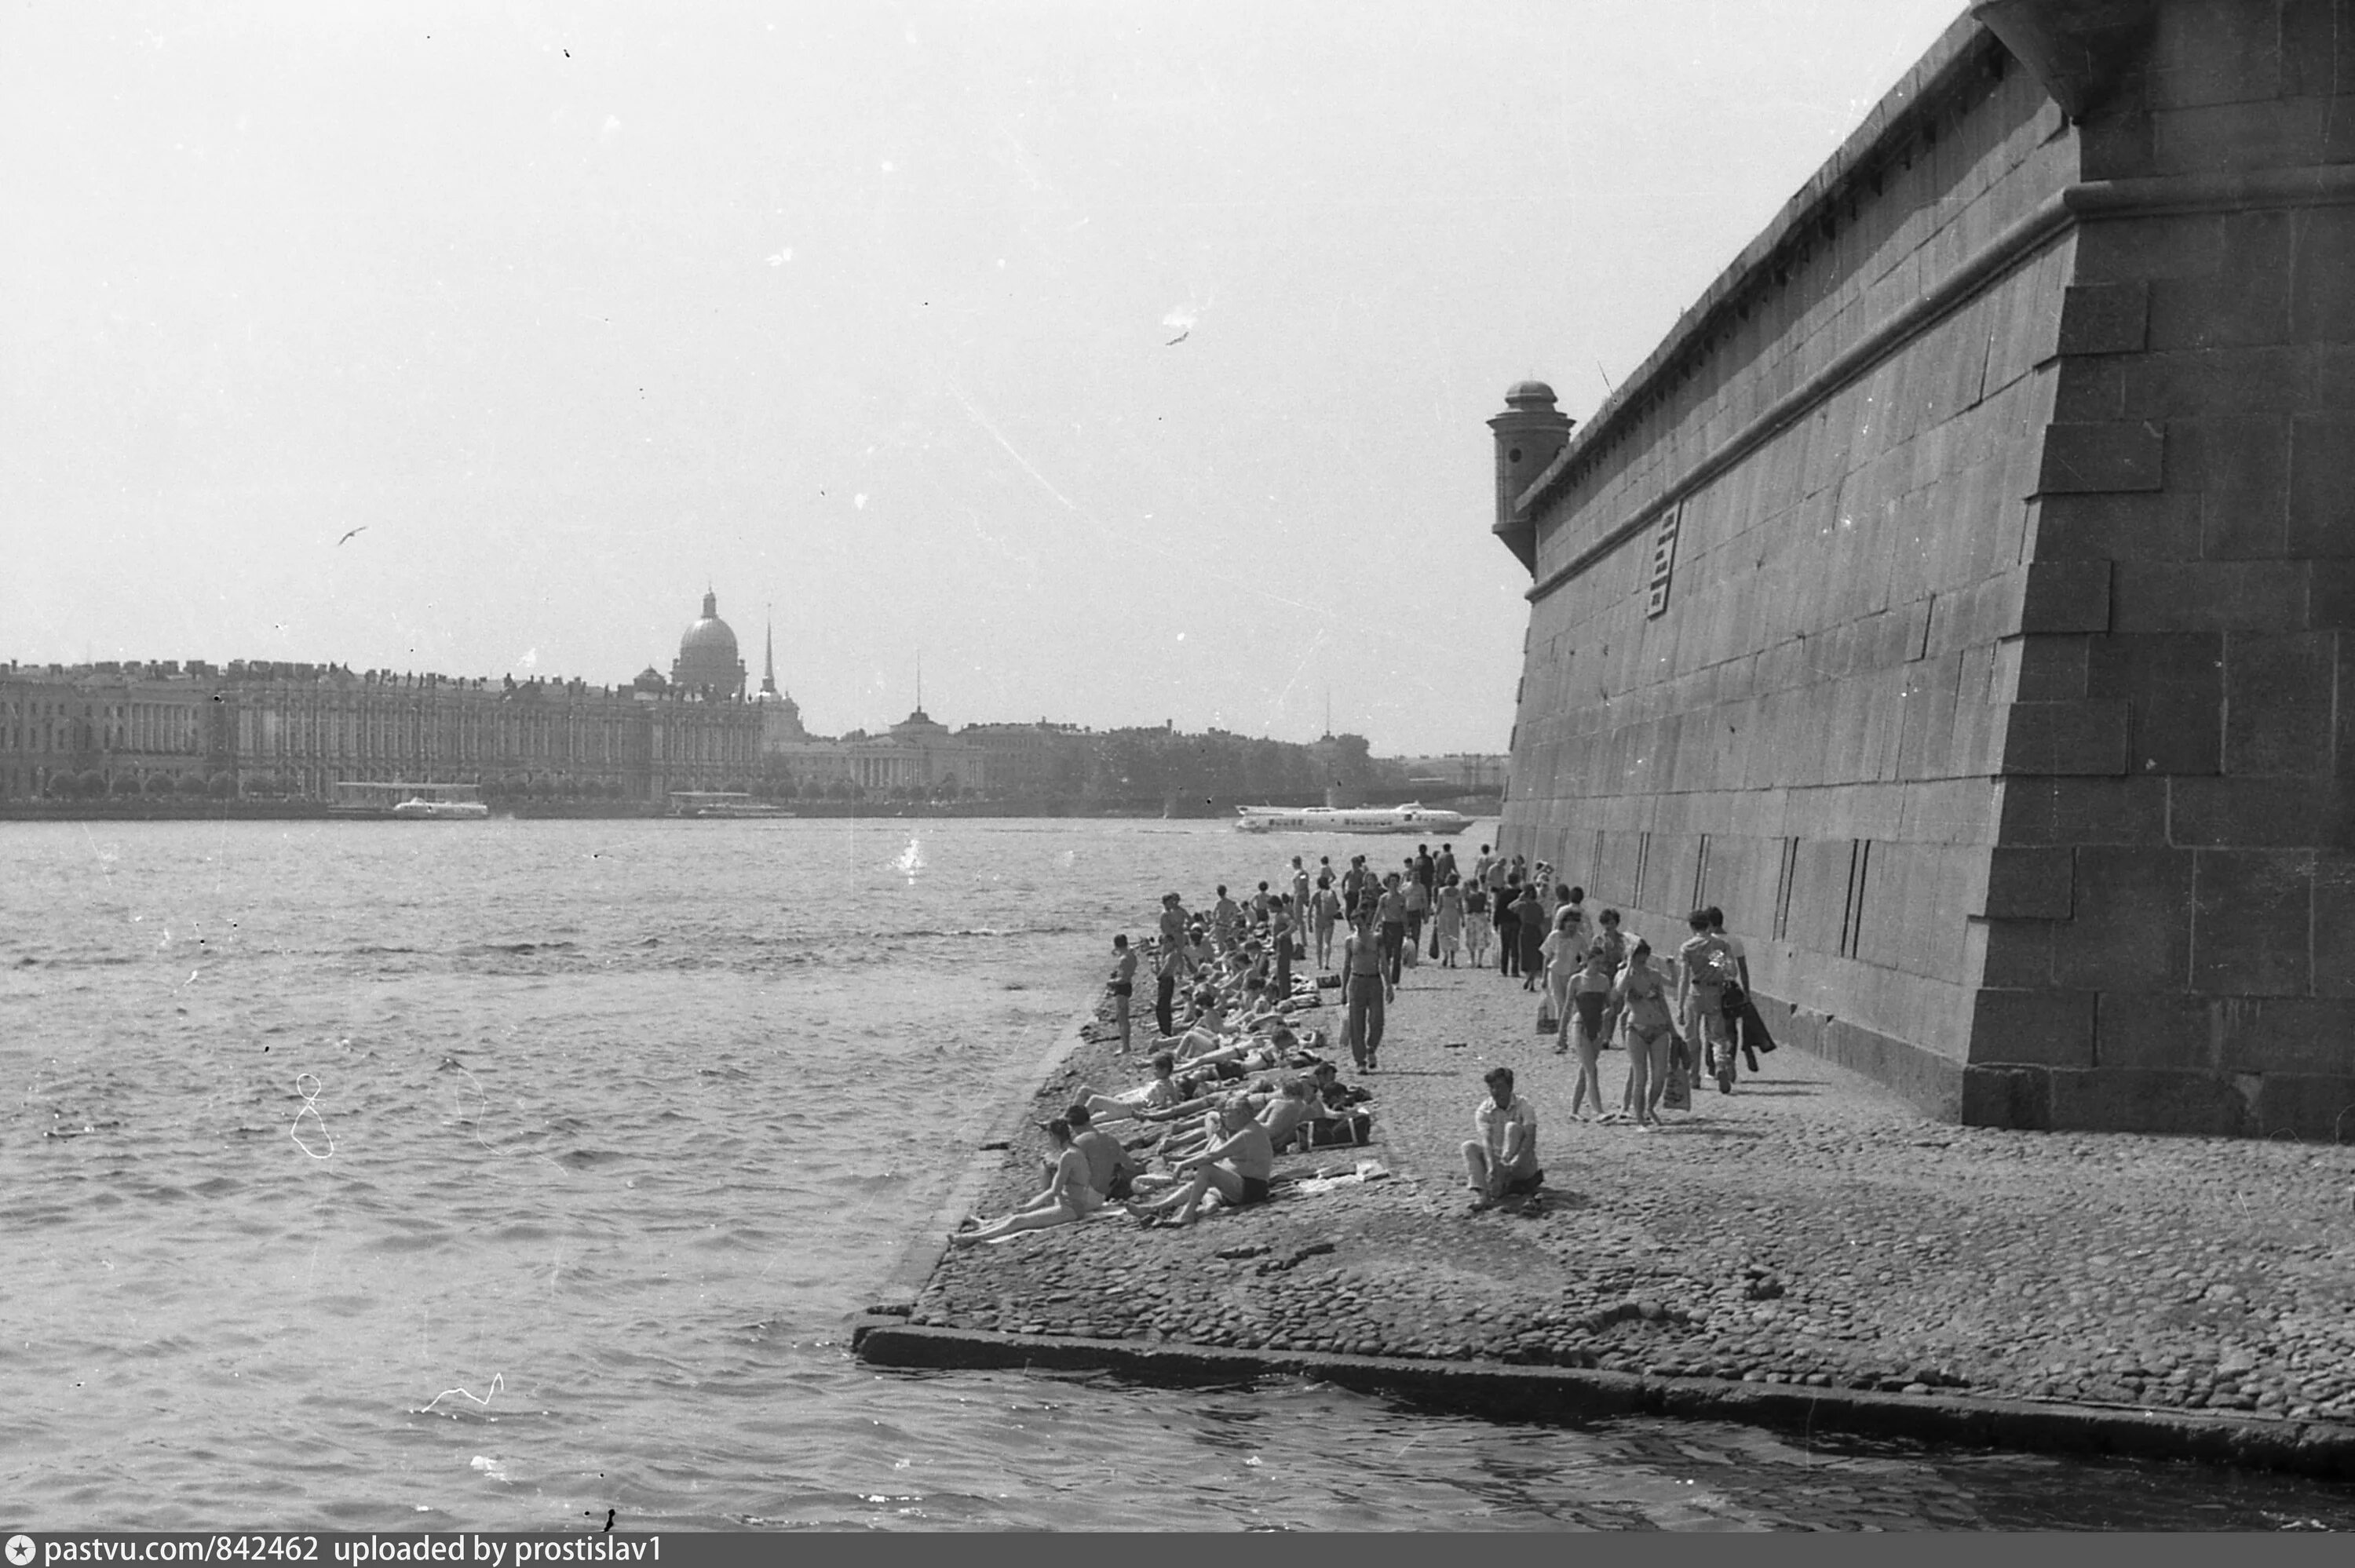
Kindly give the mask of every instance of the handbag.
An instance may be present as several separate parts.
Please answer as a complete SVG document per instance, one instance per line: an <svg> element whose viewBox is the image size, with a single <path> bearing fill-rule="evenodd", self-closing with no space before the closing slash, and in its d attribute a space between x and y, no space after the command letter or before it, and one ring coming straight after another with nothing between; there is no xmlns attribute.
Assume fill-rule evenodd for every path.
<svg viewBox="0 0 2355 1568"><path fill-rule="evenodd" d="M1680 1037L1673 1037L1666 1086L1661 1103L1667 1108L1687 1111L1691 1109L1691 1087L1689 1050Z"/></svg>
<svg viewBox="0 0 2355 1568"><path fill-rule="evenodd" d="M1418 967L1420 959L1420 948L1412 944L1407 944L1402 947L1401 956L1404 967Z"/></svg>
<svg viewBox="0 0 2355 1568"><path fill-rule="evenodd" d="M1539 1003L1536 1022L1536 1033L1543 1037L1559 1033L1560 1022L1554 1012L1550 999Z"/></svg>

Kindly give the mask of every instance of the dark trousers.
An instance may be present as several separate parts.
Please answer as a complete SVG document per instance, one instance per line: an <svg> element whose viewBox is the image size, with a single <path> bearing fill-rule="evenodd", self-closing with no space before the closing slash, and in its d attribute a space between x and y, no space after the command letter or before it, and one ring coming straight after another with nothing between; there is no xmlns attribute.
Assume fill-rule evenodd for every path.
<svg viewBox="0 0 2355 1568"><path fill-rule="evenodd" d="M1155 1010L1160 1036L1166 1037L1174 1033L1173 1004L1175 986L1174 975L1163 974L1157 980Z"/></svg>
<svg viewBox="0 0 2355 1568"><path fill-rule="evenodd" d="M1380 974L1351 974L1348 978L1348 1009L1343 1035L1357 1065L1362 1068L1371 1062L1384 1035L1384 980Z"/></svg>
<svg viewBox="0 0 2355 1568"><path fill-rule="evenodd" d="M1496 927L1498 940L1498 961L1500 973L1508 976L1518 975L1519 971L1519 919L1500 921Z"/></svg>
<svg viewBox="0 0 2355 1568"><path fill-rule="evenodd" d="M1412 945L1420 946L1426 916L1411 910L1407 916L1405 941Z"/></svg>
<svg viewBox="0 0 2355 1568"><path fill-rule="evenodd" d="M1402 953L1407 929L1404 922L1385 922L1381 924L1380 933L1380 947L1382 972L1393 986L1400 980L1402 966Z"/></svg>

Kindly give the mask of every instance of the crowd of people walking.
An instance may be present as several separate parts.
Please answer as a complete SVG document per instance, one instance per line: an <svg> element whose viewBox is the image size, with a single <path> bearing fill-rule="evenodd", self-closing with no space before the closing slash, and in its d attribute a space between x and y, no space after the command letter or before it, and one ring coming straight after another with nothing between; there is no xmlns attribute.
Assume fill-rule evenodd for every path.
<svg viewBox="0 0 2355 1568"><path fill-rule="evenodd" d="M1207 1206L1241 1207L1266 1201L1278 1150L1366 1139L1369 1090L1343 1085L1322 1034L1296 1035L1289 1020L1338 992L1340 1044L1360 1073L1378 1075L1391 1013L1410 968L1488 969L1537 998L1539 1031L1575 1061L1571 1118L1657 1128L1663 1109L1689 1109L1692 1081L1705 1073L1725 1095L1775 1046L1750 1001L1747 957L1714 906L1690 912L1687 932L1668 953L1629 930L1614 907L1589 914L1584 888L1561 880L1548 863L1481 850L1467 867L1444 842L1436 853L1423 843L1395 870L1377 871L1359 853L1337 870L1327 855L1312 869L1302 855L1241 899L1220 884L1200 916L1167 893L1145 952L1116 935L1108 989L1120 1054L1133 1050L1135 979L1148 963L1154 979L1152 1076L1124 1091L1082 1089L1068 1113L1045 1125L1055 1148L1044 1188L1026 1207L988 1224L972 1222L953 1239L962 1245L1085 1218L1117 1199L1143 1223L1186 1224ZM1476 1209L1534 1199L1544 1175L1537 1160L1537 1112L1502 1067L1491 1071L1463 1154ZM1620 1106L1606 1106L1599 1066L1603 1052L1627 1053ZM1146 1171L1134 1156L1148 1150L1168 1169ZM1168 1127L1199 1118L1198 1131Z"/></svg>

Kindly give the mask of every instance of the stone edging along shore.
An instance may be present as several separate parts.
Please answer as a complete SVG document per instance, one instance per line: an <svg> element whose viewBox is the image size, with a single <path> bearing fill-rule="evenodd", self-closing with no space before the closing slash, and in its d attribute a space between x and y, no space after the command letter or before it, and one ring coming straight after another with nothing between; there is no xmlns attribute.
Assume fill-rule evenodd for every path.
<svg viewBox="0 0 2355 1568"><path fill-rule="evenodd" d="M1518 987L1463 971L1425 972L1402 993L1376 1088L1378 1140L1371 1150L1319 1152L1379 1157L1395 1179L1144 1235L1119 1223L1060 1227L999 1246L954 1254L944 1237L965 1213L998 1210L1033 1191L1043 1142L1034 1124L1067 1103L1077 1082L1120 1083L1135 1069L1109 1052L1095 1008L1082 1010L1037 1062L1006 1069L979 1149L851 1334L855 1354L874 1366L1098 1371L1164 1386L1303 1376L1428 1407L1514 1420L1668 1416L2023 1450L2184 1459L2355 1480L2355 1424L2327 1393L2325 1412L2226 1409L2229 1379L2212 1380L2218 1398L2143 1402L2135 1392L2022 1386L2007 1336L2035 1341L2032 1363L2105 1340L2156 1354L2235 1307L2101 1300L2061 1243L2019 1298L2020 1259L1974 1239L2053 1223L2008 1192L1982 1192L1994 1158L2073 1190L2101 1183L2079 1150L2050 1135L2003 1135L1998 1150L1947 1150L1956 1133L1881 1107L1834 1068L1792 1051L1729 1101L1697 1096L1695 1113L1658 1140L1551 1119L1543 1148L1557 1192L1542 1218L1464 1217L1447 1166L1485 1063L1514 1065L1550 1118L1567 1108L1559 1060L1527 1036ZM1564 1276L1556 1311L1529 1318L1531 1245L1550 1236L1608 1278ZM1865 1276L1925 1252L1934 1226L1958 1250L1902 1296L1872 1296L1833 1269ZM1940 1328L1932 1299L1974 1282L2017 1304ZM2147 1215L2211 1242L2240 1204ZM1809 1230L1808 1202L1865 1203L1861 1231ZM1923 1180L1975 1193L1960 1206L1968 1234L1922 1206ZM2107 1157L2161 1176L2170 1155L2129 1139ZM2129 1241L2068 1210L2079 1250ZM2286 1325L2312 1310L2236 1276ZM2135 1328L2144 1311L2174 1315L2166 1345ZM1760 1128L1800 1141L1764 1156ZM2327 1246L2342 1221L2297 1232ZM1660 1230L1663 1214L1702 1227Z"/></svg>
<svg viewBox="0 0 2355 1568"><path fill-rule="evenodd" d="M908 1368L1105 1371L1146 1383L1178 1386L1230 1383L1263 1377L1306 1377L1368 1393L1397 1396L1427 1407L1509 1420L1585 1419L1642 1415L1728 1422L1798 1432L1836 1432L2030 1451L2183 1460L2287 1471L2330 1479L2355 1479L2355 1430L2329 1424L2264 1422L2216 1415L2123 1410L2038 1402L1784 1386L1544 1366L1439 1362L1407 1359L1061 1338L915 1326L894 1315L868 1314L853 1329L855 1352L872 1364Z"/></svg>

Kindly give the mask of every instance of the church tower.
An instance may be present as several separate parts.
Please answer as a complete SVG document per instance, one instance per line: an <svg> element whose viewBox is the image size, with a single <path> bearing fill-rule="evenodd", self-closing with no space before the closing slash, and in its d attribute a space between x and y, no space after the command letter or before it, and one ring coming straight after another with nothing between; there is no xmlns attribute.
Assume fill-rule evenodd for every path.
<svg viewBox="0 0 2355 1568"><path fill-rule="evenodd" d="M755 701L762 710L762 730L763 746L779 741L800 741L809 738L802 722L797 704L778 687L775 675L773 652L773 622L766 628L764 638L764 673Z"/></svg>

